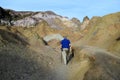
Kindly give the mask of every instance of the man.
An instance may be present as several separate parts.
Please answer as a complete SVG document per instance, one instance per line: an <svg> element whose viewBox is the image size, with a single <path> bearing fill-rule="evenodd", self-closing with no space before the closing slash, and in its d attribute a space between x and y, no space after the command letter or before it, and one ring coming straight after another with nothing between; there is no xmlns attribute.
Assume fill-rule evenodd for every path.
<svg viewBox="0 0 120 80"><path fill-rule="evenodd" d="M61 44L62 56L65 66L67 63L68 57L67 57L69 53L70 49L70 41L71 40L67 39L67 37L63 37L65 38L62 40L61 39Z"/></svg>

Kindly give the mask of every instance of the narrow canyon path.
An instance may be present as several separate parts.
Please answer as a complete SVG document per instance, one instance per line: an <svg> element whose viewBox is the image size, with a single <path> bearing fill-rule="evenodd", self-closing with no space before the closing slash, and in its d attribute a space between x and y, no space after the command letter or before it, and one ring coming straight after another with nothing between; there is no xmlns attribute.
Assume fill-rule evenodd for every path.
<svg viewBox="0 0 120 80"><path fill-rule="evenodd" d="M83 60L79 59L76 62L76 57L78 57L78 55L75 55L72 60L67 64L69 65L64 65L61 61L61 53L59 49L54 49L48 46L44 47L45 48L41 47L42 48L38 47L34 48L36 47L32 48L34 47L31 48L38 53L39 55L43 55L44 58L47 58L43 60L45 60L44 64L47 64L48 69L49 67L53 73L50 74L50 77L52 74L53 78L51 79L60 80L83 80L85 75L87 71L91 68L92 64L97 64L101 66L106 69L107 72L111 75L115 76L116 72L115 71L118 70L117 72L118 74L120 70L119 68L115 69L113 68L117 65L116 64L120 66L120 58L110 53L105 51L105 50L90 46L81 46L83 47L79 48L80 52L79 50L80 53L74 53L77 54L84 54L88 56L82 59ZM93 56L95 57L95 61L93 62L88 58L92 56ZM46 59L50 58L49 60ZM113 72L110 71L112 70ZM46 62L47 60L47 63ZM113 73L115 74L112 74Z"/></svg>

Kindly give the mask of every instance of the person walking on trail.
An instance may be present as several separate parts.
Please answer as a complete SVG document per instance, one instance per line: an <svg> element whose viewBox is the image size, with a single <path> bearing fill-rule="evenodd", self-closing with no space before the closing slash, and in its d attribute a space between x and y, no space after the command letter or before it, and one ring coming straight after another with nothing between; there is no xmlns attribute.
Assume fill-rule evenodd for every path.
<svg viewBox="0 0 120 80"><path fill-rule="evenodd" d="M70 50L70 45L71 43L69 39L66 38L68 37L64 37L63 41L62 39L61 41L61 45L62 57L63 60L65 65L67 64L68 57Z"/></svg>

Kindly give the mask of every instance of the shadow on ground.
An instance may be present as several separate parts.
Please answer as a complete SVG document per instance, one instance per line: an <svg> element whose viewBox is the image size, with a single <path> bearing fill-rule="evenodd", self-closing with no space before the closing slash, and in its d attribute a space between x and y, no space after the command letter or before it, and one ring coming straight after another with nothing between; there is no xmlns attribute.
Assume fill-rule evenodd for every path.
<svg viewBox="0 0 120 80"><path fill-rule="evenodd" d="M59 80L61 79L56 79L55 77L55 73L50 70L51 69L45 68L41 63L41 65L36 63L36 62L18 55L14 55L14 52L12 55L9 51L5 50L1 50L3 51L0 51L0 80Z"/></svg>

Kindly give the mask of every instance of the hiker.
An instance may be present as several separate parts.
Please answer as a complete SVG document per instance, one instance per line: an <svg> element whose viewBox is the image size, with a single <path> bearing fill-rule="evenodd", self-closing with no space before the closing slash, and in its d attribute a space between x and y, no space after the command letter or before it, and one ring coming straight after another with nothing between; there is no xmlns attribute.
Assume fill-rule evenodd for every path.
<svg viewBox="0 0 120 80"><path fill-rule="evenodd" d="M66 38L68 37L64 37L63 41L62 39L61 41L61 45L62 57L63 60L65 65L66 65L68 61L68 57L70 50L70 45L71 43L69 39Z"/></svg>

